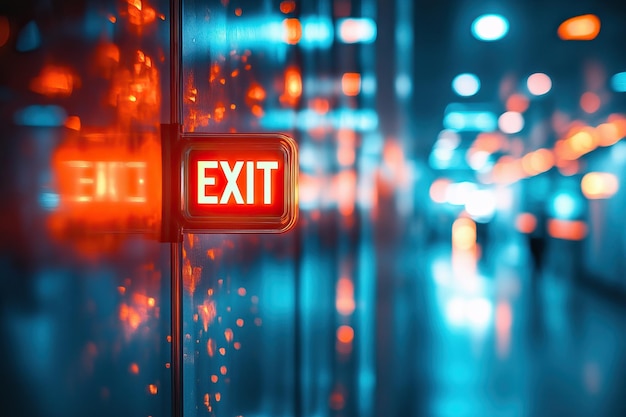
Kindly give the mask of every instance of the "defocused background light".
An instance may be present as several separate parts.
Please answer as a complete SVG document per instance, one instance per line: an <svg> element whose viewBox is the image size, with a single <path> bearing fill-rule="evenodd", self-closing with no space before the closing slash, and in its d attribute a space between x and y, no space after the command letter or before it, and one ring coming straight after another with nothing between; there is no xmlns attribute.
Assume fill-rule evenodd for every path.
<svg viewBox="0 0 626 417"><path fill-rule="evenodd" d="M395 88L397 96L401 98L405 98L411 95L412 87L412 81L410 76L405 74L401 74L396 77L395 82Z"/></svg>
<svg viewBox="0 0 626 417"><path fill-rule="evenodd" d="M534 73L528 77L527 82L527 87L530 93L537 96L545 94L549 92L552 86L552 82L549 76L543 73Z"/></svg>
<svg viewBox="0 0 626 417"><path fill-rule="evenodd" d="M594 40L599 34L601 25L600 20L598 17L592 14L587 14L568 19L560 25L557 32L559 37L564 40Z"/></svg>
<svg viewBox="0 0 626 417"><path fill-rule="evenodd" d="M626 92L626 72L621 72L612 76L610 81L611 87L615 92Z"/></svg>
<svg viewBox="0 0 626 417"><path fill-rule="evenodd" d="M509 27L509 23L507 19L500 15L494 14L488 14L478 17L472 24L472 33L476 39L484 41L495 41L501 39L508 33Z"/></svg>
<svg viewBox="0 0 626 417"><path fill-rule="evenodd" d="M498 119L498 126L501 131L507 134L514 134L519 132L523 129L524 125L524 118L520 113L516 112L509 111L502 114Z"/></svg>
<svg viewBox="0 0 626 417"><path fill-rule="evenodd" d="M594 113L600 109L601 103L601 99L596 93L592 92L585 92L581 97L580 102L580 106L585 112L590 114Z"/></svg>
<svg viewBox="0 0 626 417"><path fill-rule="evenodd" d="M491 220L491 219L495 213L496 207L496 202L494 194L491 190L474 190L468 197L468 199L465 204L465 209L470 216L477 222L485 222Z"/></svg>
<svg viewBox="0 0 626 417"><path fill-rule="evenodd" d="M0 47L4 46L6 44L9 39L10 35L10 27L8 19L4 16L0 16Z"/></svg>
<svg viewBox="0 0 626 417"><path fill-rule="evenodd" d="M589 172L581 179L581 189L586 198L591 199L604 199L609 198L617 192L619 188L619 180L614 174L601 172Z"/></svg>
<svg viewBox="0 0 626 417"><path fill-rule="evenodd" d="M361 75L358 73L344 73L341 80L342 92L347 96L357 96L361 89Z"/></svg>
<svg viewBox="0 0 626 417"><path fill-rule="evenodd" d="M41 42L41 37L39 29L37 25L34 21L31 21L21 30L18 36L16 45L16 49L21 52L25 52L35 50L40 46Z"/></svg>
<svg viewBox="0 0 626 417"><path fill-rule="evenodd" d="M377 29L376 22L368 18L348 18L346 19L340 19L337 23L337 29L339 40L344 43L371 43L377 38Z"/></svg>
<svg viewBox="0 0 626 417"><path fill-rule="evenodd" d="M497 126L497 120L494 113L487 111L453 111L446 114L444 118L444 128L456 131L474 131L485 132L494 130Z"/></svg>
<svg viewBox="0 0 626 417"><path fill-rule="evenodd" d="M528 108L529 104L529 99L525 96L519 93L515 93L508 97L505 104L506 111L512 111L516 112L521 113L525 112Z"/></svg>
<svg viewBox="0 0 626 417"><path fill-rule="evenodd" d="M480 87L480 80L476 75L468 73L458 74L453 80L452 83L452 87L455 93L461 96L467 97L475 95L479 91Z"/></svg>

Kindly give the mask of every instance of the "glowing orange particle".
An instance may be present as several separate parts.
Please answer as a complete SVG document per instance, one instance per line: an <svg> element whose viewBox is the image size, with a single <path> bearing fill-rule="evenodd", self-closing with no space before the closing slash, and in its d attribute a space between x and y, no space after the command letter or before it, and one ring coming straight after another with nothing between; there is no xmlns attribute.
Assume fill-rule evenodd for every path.
<svg viewBox="0 0 626 417"><path fill-rule="evenodd" d="M235 350L239 350L241 347L241 343L239 342L235 342L233 345L233 346Z"/></svg>
<svg viewBox="0 0 626 417"><path fill-rule="evenodd" d="M138 374L139 372L139 367L136 363L132 363L129 368L129 372L133 374Z"/></svg>
<svg viewBox="0 0 626 417"><path fill-rule="evenodd" d="M285 0L280 3L280 10L282 13L287 14L291 13L295 11L296 5L294 0Z"/></svg>
<svg viewBox="0 0 626 417"><path fill-rule="evenodd" d="M242 9L240 8L236 8L235 11L235 15L237 16L241 16L242 14Z"/></svg>
<svg viewBox="0 0 626 417"><path fill-rule="evenodd" d="M246 289L244 287L240 287L237 292L239 296L245 296L246 294Z"/></svg>
<svg viewBox="0 0 626 417"><path fill-rule="evenodd" d="M117 20L115 16L111 15L110 15L108 19L111 23L116 23Z"/></svg>
<svg viewBox="0 0 626 417"><path fill-rule="evenodd" d="M236 320L236 325L239 327L243 327L244 325L244 320L240 318Z"/></svg>
<svg viewBox="0 0 626 417"><path fill-rule="evenodd" d="M219 351L220 355L225 356L226 353L226 349L222 347L223 348L219 348Z"/></svg>
<svg viewBox="0 0 626 417"><path fill-rule="evenodd" d="M232 342L233 338L233 333L232 329L228 328L227 328L224 333L225 338L228 343Z"/></svg>
<svg viewBox="0 0 626 417"><path fill-rule="evenodd" d="M217 383L219 378L218 375L213 375L211 376L211 380L213 383Z"/></svg>
<svg viewBox="0 0 626 417"><path fill-rule="evenodd" d="M227 367L223 365L223 366L220 367L220 372L222 375L226 375L227 371Z"/></svg>
<svg viewBox="0 0 626 417"><path fill-rule="evenodd" d="M341 325L337 330L337 338L339 342L344 343L350 343L353 341L354 337L354 332L353 328L347 325Z"/></svg>
<svg viewBox="0 0 626 417"><path fill-rule="evenodd" d="M156 385L155 384L151 384L148 386L148 390L150 394L155 395L158 393L158 389Z"/></svg>
<svg viewBox="0 0 626 417"><path fill-rule="evenodd" d="M248 98L259 101L264 100L266 96L266 93L262 86L258 84L254 83L253 83L248 90L247 95Z"/></svg>
<svg viewBox="0 0 626 417"><path fill-rule="evenodd" d="M216 402L219 402L221 399L221 394L219 393L217 393L214 395L215 397Z"/></svg>
<svg viewBox="0 0 626 417"><path fill-rule="evenodd" d="M207 342L207 352L209 356L209 357L213 357L215 353L215 351L216 345L214 340L210 338L209 338Z"/></svg>

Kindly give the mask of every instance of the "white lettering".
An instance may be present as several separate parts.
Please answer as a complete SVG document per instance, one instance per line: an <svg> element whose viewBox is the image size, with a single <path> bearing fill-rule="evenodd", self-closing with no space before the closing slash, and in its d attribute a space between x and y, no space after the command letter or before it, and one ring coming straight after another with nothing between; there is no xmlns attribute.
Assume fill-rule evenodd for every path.
<svg viewBox="0 0 626 417"><path fill-rule="evenodd" d="M271 178L271 171L274 169L278 169L278 161L257 161L257 168L264 170L264 198L263 203L267 205L272 203Z"/></svg>
<svg viewBox="0 0 626 417"><path fill-rule="evenodd" d="M229 200L231 194L234 196L236 204L243 204L244 202L238 187L237 184L237 180L243 166L243 161L238 161L236 162L232 171L231 170L227 161L220 161L221 167L225 175L227 180L227 184L223 194L220 201L220 204L227 204Z"/></svg>
<svg viewBox="0 0 626 417"><path fill-rule="evenodd" d="M211 186L215 185L215 177L207 177L205 170L208 169L214 169L218 167L218 161L198 161L197 165L198 171L198 204L217 204L218 200L217 196L212 195L210 196L206 195L206 186Z"/></svg>
<svg viewBox="0 0 626 417"><path fill-rule="evenodd" d="M255 174L254 167L254 161L247 161L246 164L247 181L246 190L246 204L254 204L254 190L255 192L254 185Z"/></svg>

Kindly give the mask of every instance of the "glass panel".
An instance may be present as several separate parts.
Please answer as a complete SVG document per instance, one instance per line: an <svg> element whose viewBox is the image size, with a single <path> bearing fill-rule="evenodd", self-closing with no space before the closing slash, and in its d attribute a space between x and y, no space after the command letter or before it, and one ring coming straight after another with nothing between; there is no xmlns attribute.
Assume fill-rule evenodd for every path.
<svg viewBox="0 0 626 417"><path fill-rule="evenodd" d="M2 414L14 416L104 416L123 415L166 416L170 414L169 335L169 254L166 246L158 242L161 212L161 171L159 125L169 109L161 86L169 78L167 1L106 2L102 1L35 2L4 2L0 8L0 117L3 132L0 144L0 292L1 370L3 377Z"/></svg>

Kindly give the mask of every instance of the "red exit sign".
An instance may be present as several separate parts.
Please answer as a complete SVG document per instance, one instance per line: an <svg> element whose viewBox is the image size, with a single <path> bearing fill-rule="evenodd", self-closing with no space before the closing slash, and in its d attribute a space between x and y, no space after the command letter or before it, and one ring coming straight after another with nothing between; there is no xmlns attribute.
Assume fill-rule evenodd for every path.
<svg viewBox="0 0 626 417"><path fill-rule="evenodd" d="M182 225L185 230L200 232L233 232L280 233L291 229L297 221L297 177L298 173L297 148L295 141L288 136L277 134L245 134L211 135L187 134L182 137L182 165L183 179L182 190L183 194Z"/></svg>

